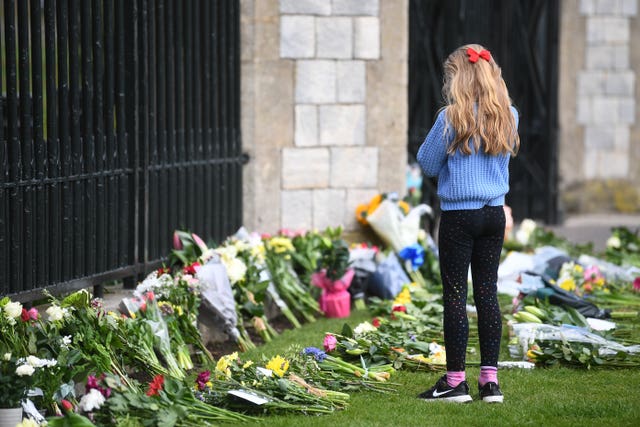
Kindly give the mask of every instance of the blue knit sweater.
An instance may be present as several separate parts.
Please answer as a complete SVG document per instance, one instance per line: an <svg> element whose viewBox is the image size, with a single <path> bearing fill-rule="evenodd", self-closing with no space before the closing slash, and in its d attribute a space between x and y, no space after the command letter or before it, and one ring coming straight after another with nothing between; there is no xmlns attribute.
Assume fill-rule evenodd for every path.
<svg viewBox="0 0 640 427"><path fill-rule="evenodd" d="M479 209L485 206L500 206L504 204L505 196L509 190L509 167L510 154L491 155L484 153L481 148L480 153L472 152L469 156L457 151L451 155L447 155L447 146L454 140L454 130L447 129L446 108L439 113L434 124L418 152L417 159L422 169L427 176L438 176L438 192L442 211ZM519 120L516 108L510 107L516 120L516 128Z"/></svg>

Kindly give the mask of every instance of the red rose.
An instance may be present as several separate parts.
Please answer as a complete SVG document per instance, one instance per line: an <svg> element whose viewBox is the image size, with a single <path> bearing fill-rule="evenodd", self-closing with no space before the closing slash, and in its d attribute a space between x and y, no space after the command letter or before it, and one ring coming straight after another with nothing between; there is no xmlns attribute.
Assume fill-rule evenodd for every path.
<svg viewBox="0 0 640 427"><path fill-rule="evenodd" d="M61 402L61 404L64 410L67 411L73 411L73 404L67 400L66 399L62 399Z"/></svg>
<svg viewBox="0 0 640 427"><path fill-rule="evenodd" d="M377 328L380 326L381 322L381 321L378 317L374 317L372 321L372 325Z"/></svg>

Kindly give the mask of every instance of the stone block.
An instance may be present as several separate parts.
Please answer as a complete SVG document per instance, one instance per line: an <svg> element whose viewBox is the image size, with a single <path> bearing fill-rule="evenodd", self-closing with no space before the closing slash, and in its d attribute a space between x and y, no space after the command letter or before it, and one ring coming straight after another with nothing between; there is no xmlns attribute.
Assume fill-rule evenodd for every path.
<svg viewBox="0 0 640 427"><path fill-rule="evenodd" d="M408 74L406 61L386 61L367 61L367 97L366 106L367 124L366 128L367 136L367 145L374 146L392 145L402 141L406 141L406 131L408 127ZM434 118L428 118L428 122L423 126L430 127Z"/></svg>
<svg viewBox="0 0 640 427"><path fill-rule="evenodd" d="M329 186L330 159L329 150L326 148L286 148L282 150L282 189L289 190L319 188L325 188Z"/></svg>
<svg viewBox="0 0 640 427"><path fill-rule="evenodd" d="M316 54L318 58L351 59L353 52L353 27L351 18L341 17L320 17L316 19Z"/></svg>
<svg viewBox="0 0 640 427"><path fill-rule="evenodd" d="M613 58L613 69L626 69L630 68L630 59L629 61L630 54L628 45L621 46L617 46L611 47L614 53Z"/></svg>
<svg viewBox="0 0 640 427"><path fill-rule="evenodd" d="M614 127L614 145L616 150L621 151L628 151L629 146L630 142L630 128L626 125L619 125Z"/></svg>
<svg viewBox="0 0 640 427"><path fill-rule="evenodd" d="M620 123L632 125L635 123L635 116L636 108L635 110L636 103L635 99L631 97L625 97L618 100L618 118Z"/></svg>
<svg viewBox="0 0 640 427"><path fill-rule="evenodd" d="M592 70L588 71L579 71L577 78L577 96L586 95L600 95L605 93L606 81L606 72L599 70Z"/></svg>
<svg viewBox="0 0 640 427"><path fill-rule="evenodd" d="M296 64L295 86L296 92L295 98L297 103L331 103L336 102L336 65L335 61L323 60L298 60Z"/></svg>
<svg viewBox="0 0 640 427"><path fill-rule="evenodd" d="M615 51L613 46L607 45L590 45L586 46L585 55L585 64L587 70L606 70L615 68Z"/></svg>
<svg viewBox="0 0 640 427"><path fill-rule="evenodd" d="M604 17L598 16L587 18L586 33L587 31L587 44L608 43L628 43L630 39L630 31L629 20L626 18L612 17L606 16Z"/></svg>
<svg viewBox="0 0 640 427"><path fill-rule="evenodd" d="M331 150L330 186L333 188L377 188L378 184L378 170L379 166L378 157L378 148L374 147L332 147Z"/></svg>
<svg viewBox="0 0 640 427"><path fill-rule="evenodd" d="M408 153L405 140L396 139L394 144L390 144L380 147L378 153L379 159L384 159L379 168L378 175L378 189L382 192L397 192L401 198L406 194L406 173L408 162Z"/></svg>
<svg viewBox="0 0 640 427"><path fill-rule="evenodd" d="M332 0L332 14L337 15L356 15L377 16L379 11L379 0Z"/></svg>
<svg viewBox="0 0 640 427"><path fill-rule="evenodd" d="M621 4L620 0L596 0L595 9L595 13L599 15L619 15L621 11Z"/></svg>
<svg viewBox="0 0 640 427"><path fill-rule="evenodd" d="M382 2L380 6L380 42L381 46L380 51L380 57L387 60L408 62L409 34L409 0L395 0Z"/></svg>
<svg viewBox="0 0 640 427"><path fill-rule="evenodd" d="M592 123L598 125L613 125L619 122L618 109L618 102L616 98L597 96L592 99Z"/></svg>
<svg viewBox="0 0 640 427"><path fill-rule="evenodd" d="M364 103L366 96L366 70L364 61L337 61L337 101L341 103Z"/></svg>
<svg viewBox="0 0 640 427"><path fill-rule="evenodd" d="M581 14L586 15L591 15L595 14L596 8L596 0L580 0L580 4L579 9Z"/></svg>
<svg viewBox="0 0 640 427"><path fill-rule="evenodd" d="M331 14L331 2L327 0L280 0L280 12L284 14L298 14L321 15L327 15Z"/></svg>
<svg viewBox="0 0 640 427"><path fill-rule="evenodd" d="M365 145L365 109L364 105L320 105L319 111L320 145Z"/></svg>
<svg viewBox="0 0 640 427"><path fill-rule="evenodd" d="M262 0L254 2L254 12L253 23L254 27L253 50L253 59L268 60L276 60L280 58L280 32L278 4L278 0Z"/></svg>
<svg viewBox="0 0 640 427"><path fill-rule="evenodd" d="M635 16L637 15L638 5L638 0L620 0L621 2L621 13L625 16Z"/></svg>
<svg viewBox="0 0 640 427"><path fill-rule="evenodd" d="M601 161L599 173L602 178L627 178L629 171L629 161L628 150L612 150L610 151L605 151L598 153Z"/></svg>
<svg viewBox="0 0 640 427"><path fill-rule="evenodd" d="M314 146L318 145L318 115L317 106L313 105L296 105L295 110L295 138L294 136L295 145L299 147L310 146Z"/></svg>
<svg viewBox="0 0 640 427"><path fill-rule="evenodd" d="M329 227L343 226L343 219L345 215L345 210L346 190L342 189L320 189L318 190L313 190L313 201L312 228L319 230L323 230Z"/></svg>
<svg viewBox="0 0 640 427"><path fill-rule="evenodd" d="M578 96L577 102L576 115L576 119L579 124L589 124L592 120L591 98L588 96Z"/></svg>
<svg viewBox="0 0 640 427"><path fill-rule="evenodd" d="M260 135L269 135L271 144L282 147L293 144L294 117L293 112L293 61L278 61L263 63L262 67L255 67L253 87L255 104L255 130ZM264 146L263 142L257 144Z"/></svg>
<svg viewBox="0 0 640 427"><path fill-rule="evenodd" d="M297 16L282 16L280 19L280 56L284 58L310 58L314 57L315 51L315 18L311 16Z"/></svg>
<svg viewBox="0 0 640 427"><path fill-rule="evenodd" d="M614 126L601 126L587 125L585 128L585 148L587 152L592 151L599 151L612 149L615 145L616 134Z"/></svg>
<svg viewBox="0 0 640 427"><path fill-rule="evenodd" d="M281 196L281 210L282 214L280 227L293 230L306 229L310 229L312 222L312 190L284 190Z"/></svg>
<svg viewBox="0 0 640 427"><path fill-rule="evenodd" d="M622 96L633 96L634 92L635 74L632 70L627 71L611 72L607 73L607 76L605 84L605 92L607 95Z"/></svg>
<svg viewBox="0 0 640 427"><path fill-rule="evenodd" d="M380 22L378 17L359 17L354 19L354 57L360 59L380 59Z"/></svg>

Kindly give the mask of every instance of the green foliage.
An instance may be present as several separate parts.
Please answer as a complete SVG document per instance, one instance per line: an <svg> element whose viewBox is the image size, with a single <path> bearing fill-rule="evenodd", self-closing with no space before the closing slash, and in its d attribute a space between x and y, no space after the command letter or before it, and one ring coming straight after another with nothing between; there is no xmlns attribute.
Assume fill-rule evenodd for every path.
<svg viewBox="0 0 640 427"><path fill-rule="evenodd" d="M343 277L347 270L350 264L349 259L349 248L347 242L341 238L342 231L341 227L332 228L328 227L322 236L320 246L321 256L318 262L318 268L326 270L326 274L329 279L335 281Z"/></svg>

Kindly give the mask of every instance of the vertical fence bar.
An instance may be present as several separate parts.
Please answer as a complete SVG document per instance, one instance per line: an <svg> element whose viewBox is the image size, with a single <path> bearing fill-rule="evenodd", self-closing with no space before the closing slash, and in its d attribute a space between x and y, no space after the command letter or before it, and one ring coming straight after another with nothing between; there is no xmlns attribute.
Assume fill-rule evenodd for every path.
<svg viewBox="0 0 640 427"><path fill-rule="evenodd" d="M176 108L176 85L175 70L176 56L174 28L174 0L167 0L165 6L165 10L166 50L166 83L167 125L167 154L170 160L174 165L178 163L176 147L177 142L176 129L176 115L180 108ZM178 173L175 166L169 169L168 174L168 181L166 190L168 200L176 201L178 193L177 188L178 181ZM168 218L169 228L163 233L171 233L180 226L177 215L177 203L170 203L166 206L168 213Z"/></svg>
<svg viewBox="0 0 640 427"><path fill-rule="evenodd" d="M55 178L59 176L59 148L57 124L57 83L55 78L56 74L56 19L56 5L54 0L45 0L45 49L46 71L46 83L47 139L48 177ZM53 283L59 280L61 276L61 256L62 250L61 239L60 187L55 181L48 186L48 200L50 209L47 213L49 230L48 260L49 270L49 278L48 283Z"/></svg>
<svg viewBox="0 0 640 427"><path fill-rule="evenodd" d="M183 25L183 3L179 1L174 1L175 11L174 21L175 25L176 67L175 71L176 91L175 99L176 111L176 127L177 131L176 140L177 152L176 161L181 162L187 160L186 149L186 131L184 81L184 59L185 47ZM181 167L177 167L177 174L176 188L177 194L177 221L180 226L187 226L186 221L186 171Z"/></svg>
<svg viewBox="0 0 640 427"><path fill-rule="evenodd" d="M203 94L204 100L202 104L203 150L203 158L211 161L211 153L212 135L211 122L212 100L209 95L211 90L212 64L212 46L210 34L213 25L209 20L211 13L211 2L203 1L203 9L199 16L203 37L202 53L203 57L202 66L203 84L201 93ZM203 187L212 189L207 191L203 201L203 210L206 218L202 232L207 239L213 237L211 223L212 201L213 193L215 189L207 184L211 180L213 165L209 162L204 168L202 177Z"/></svg>
<svg viewBox="0 0 640 427"><path fill-rule="evenodd" d="M84 160L81 133L81 117L80 44L80 0L70 0L69 5L69 88L71 108L71 154L72 160L71 175L82 175ZM73 252L65 254L66 257L72 257L73 263L73 277L81 277L87 274L85 267L85 225L84 206L86 202L83 197L84 181L76 180L71 183L73 190L73 228L74 232L73 247Z"/></svg>
<svg viewBox="0 0 640 427"><path fill-rule="evenodd" d="M199 160L203 159L202 134L202 104L204 100L201 90L201 64L203 60L203 53L201 49L200 8L200 0L192 2L191 17L191 26L193 46L192 70L193 92L193 122L194 132L193 146L194 159ZM209 195L204 196L193 194L193 223L190 225L200 233L204 232L204 206L203 199ZM194 178L194 182L198 183L202 182L202 174L207 165L197 165L189 172Z"/></svg>
<svg viewBox="0 0 640 427"><path fill-rule="evenodd" d="M172 162L167 157L167 152L166 148L167 136L166 94L165 89L166 47L164 43L164 12L165 4L163 0L157 0L153 18L155 31L154 38L155 63L156 79L155 83L156 103L156 160L155 165L162 166L154 175L154 189L155 197L151 202L155 210L153 223L154 227L152 232L155 236L154 245L156 249L154 259L163 256L166 252L167 245L163 243L168 241L168 234L167 213L165 207L163 194L165 193L166 185L167 168Z"/></svg>
<svg viewBox="0 0 640 427"><path fill-rule="evenodd" d="M0 270L0 293L4 294L9 292L9 271L10 267L9 262L9 245L7 233L7 225L9 201L8 192L3 185L9 183L7 149L4 128L4 122L0 122ZM4 120L4 103L2 95L2 90L0 89L0 120ZM5 23L4 18L4 4L0 3L1 16L0 21L4 27ZM2 86L4 68L0 66L0 87ZM4 38L0 33L0 40ZM2 49L2 43L0 43L0 49ZM0 52L0 58L4 55Z"/></svg>
<svg viewBox="0 0 640 427"><path fill-rule="evenodd" d="M222 151L221 155L222 163L222 181L220 185L222 192L221 214L222 218L222 234L228 233L230 220L228 209L230 205L230 167L228 160L230 154L229 150L230 146L229 141L229 114L228 110L229 96L228 97L230 83L229 72L230 57L229 52L229 36L228 32L229 18L229 6L227 1L223 5L223 10L220 16L222 18L219 22L220 28L220 42L221 52L220 59L221 89L220 108L222 132Z"/></svg>
<svg viewBox="0 0 640 427"><path fill-rule="evenodd" d="M184 18L185 40L184 42L185 56L185 129L186 133L185 138L186 161L190 161L195 158L194 141L194 83L192 79L193 72L192 71L194 54L193 49L193 35L192 20L193 2L186 2L184 5ZM186 187L184 190L186 194L186 210L184 220L188 227L192 228L194 224L193 220L195 212L192 193L190 189L194 188L194 181L193 176L190 170L186 170Z"/></svg>
<svg viewBox="0 0 640 427"><path fill-rule="evenodd" d="M122 170L127 170L129 166L126 133L126 77L125 22L125 7L124 0L116 0L115 6L116 60L116 133L118 156L118 162L117 167ZM127 252L129 233L129 222L128 218L129 204L130 178L125 171L118 180L118 199L119 203L118 216L118 252L117 265L122 268L127 262ZM131 39L133 34L128 34Z"/></svg>
<svg viewBox="0 0 640 427"><path fill-rule="evenodd" d="M94 174L96 170L96 159L93 120L94 115L92 110L94 93L93 70L92 15L91 1L83 0L81 4L81 34L82 78L82 121L83 143L83 172L91 177L87 179L84 186L85 214L85 266L86 274L95 274L96 270L96 254L97 246L96 223L97 207L96 202L97 184Z"/></svg>
<svg viewBox="0 0 640 427"><path fill-rule="evenodd" d="M114 123L115 105L114 93L115 79L114 36L114 0L104 0L103 4L104 14L104 62L105 66L104 95L104 126L106 151L105 152L105 165L104 170L111 171L115 169L118 161L118 152L115 141ZM116 264L117 254L118 222L117 177L111 173L108 178L104 179L106 190L106 219L107 229L105 234L106 238L106 252L105 265L107 269L113 269ZM101 288L96 289L101 292Z"/></svg>
<svg viewBox="0 0 640 427"><path fill-rule="evenodd" d="M138 0L124 2L123 7L125 11L125 31L128 37L128 41L125 45L125 84L126 102L124 107L126 120L126 139L127 165L134 173L129 177L128 200L128 209L126 213L126 221L130 226L126 244L126 264L136 266L140 259L140 201L138 197L140 184L139 163L140 119L141 104L140 99L140 40ZM134 288L137 280L137 276L131 276L124 279L124 286L129 289Z"/></svg>
<svg viewBox="0 0 640 427"><path fill-rule="evenodd" d="M16 51L16 41L15 2L11 0L5 0L5 31L6 85L6 105L8 153L10 174L9 181L18 183L22 177L22 162L19 142L18 123L18 97ZM14 292L22 289L22 250L21 241L22 219L22 210L23 204L21 191L19 186L15 186L10 191L10 208L9 222L11 230L10 236L10 282L9 289Z"/></svg>
<svg viewBox="0 0 640 427"><path fill-rule="evenodd" d="M35 283L37 287L42 287L48 284L48 261L47 252L49 231L47 218L48 206L46 195L46 190L42 182L47 175L47 148L44 142L43 80L42 76L43 72L42 51L42 4L40 0L31 0L30 4L31 12L31 33L32 67L33 129L33 137L35 156L34 169L35 177L39 182L36 188L34 242L35 240L35 258L33 263L35 270Z"/></svg>
<svg viewBox="0 0 640 427"><path fill-rule="evenodd" d="M231 98L232 102L233 132L233 141L234 147L233 151L235 159L234 165L235 169L235 179L233 192L235 200L232 218L236 221L232 223L233 230L239 227L243 224L242 200L243 177L243 164L240 159L242 158L240 110L241 84L241 75L240 71L241 67L240 54L241 49L240 40L240 7L239 0L232 0L233 14L233 18L232 22L233 28L232 34L234 41L232 49L233 53L233 62L232 73L234 81Z"/></svg>
<svg viewBox="0 0 640 427"><path fill-rule="evenodd" d="M214 76L212 81L211 92L211 96L213 108L212 115L212 126L214 134L213 146L214 150L213 154L216 159L221 159L222 155L222 150L221 111L220 94L222 85L221 72L220 37L220 3L215 1L212 5L212 15L210 21L212 28L211 34L212 44L211 52L212 58L212 71ZM223 189L221 184L222 182L222 163L218 162L213 166L211 188L215 189L213 196L213 208L211 214L213 221L213 235L215 239L222 239L222 222L221 209Z"/></svg>
<svg viewBox="0 0 640 427"><path fill-rule="evenodd" d="M139 172L138 202L140 205L138 220L140 223L140 230L139 246L142 252L140 255L140 261L146 263L149 259L148 231L149 211L149 204L148 183L149 173L148 169L149 161L150 117L150 87L149 76L150 78L149 62L147 55L149 50L148 5L147 0L141 0L140 9L140 49L141 67L139 76L140 80L140 138L139 145L140 149L139 158Z"/></svg>
<svg viewBox="0 0 640 427"><path fill-rule="evenodd" d="M33 147L32 130L33 126L32 119L30 80L29 16L29 3L25 1L18 1L18 31L19 53L19 94L20 116L20 146L22 162L22 180L33 180ZM28 290L34 287L33 280L35 276L34 256L33 252L34 246L33 225L34 217L33 213L34 201L34 187L26 184L23 189L17 191L23 196L22 229L16 229L15 233L22 233L22 265L23 275L22 290Z"/></svg>
<svg viewBox="0 0 640 427"><path fill-rule="evenodd" d="M158 255L158 234L157 230L158 224L158 197L160 193L158 186L160 170L152 167L158 166L160 162L158 150L158 126L159 122L158 117L157 78L157 60L155 14L155 10L156 0L147 2L147 23L148 35L147 39L148 45L147 55L148 65L149 96L148 100L149 110L149 137L147 141L149 153L149 160L145 166L150 169L148 173L147 187L148 197L147 236L149 255L146 261L154 260Z"/></svg>
<svg viewBox="0 0 640 427"><path fill-rule="evenodd" d="M93 54L94 72L93 77L94 81L93 112L93 120L95 143L96 172L101 171L106 167L106 156L104 127L104 75L102 1L100 0L93 0L92 5ZM105 178L101 176L96 176L97 185L96 198L96 271L104 271L106 267L106 245L107 231L106 216Z"/></svg>
<svg viewBox="0 0 640 427"><path fill-rule="evenodd" d="M71 154L69 120L69 94L68 71L68 2L64 0L57 0L57 40L58 68L59 134L61 161L61 176L65 178L62 183L62 240L63 252L61 257L62 273L61 279L65 281L71 279L73 275L72 264L73 243L72 202L72 194L69 182L69 177L71 173Z"/></svg>

